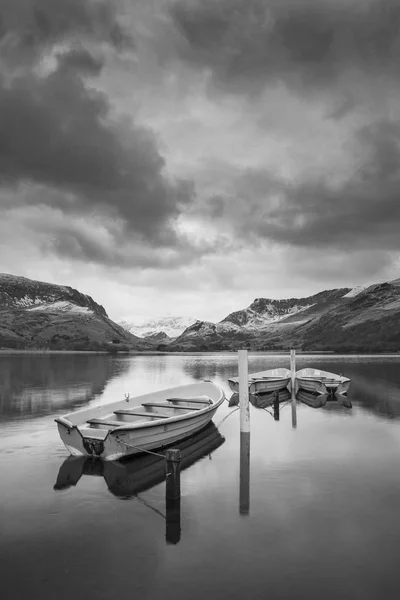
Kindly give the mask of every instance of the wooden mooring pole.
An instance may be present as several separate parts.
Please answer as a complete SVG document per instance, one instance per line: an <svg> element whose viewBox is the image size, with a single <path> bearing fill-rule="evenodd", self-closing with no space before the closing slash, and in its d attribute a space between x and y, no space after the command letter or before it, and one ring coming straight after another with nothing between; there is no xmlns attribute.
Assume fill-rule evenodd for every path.
<svg viewBox="0 0 400 600"><path fill-rule="evenodd" d="M294 430L297 426L297 417L296 394L296 360L295 349L290 349L290 360L291 382L291 398L292 420L292 427Z"/></svg>
<svg viewBox="0 0 400 600"><path fill-rule="evenodd" d="M249 395L248 366L248 355L247 350L238 350L239 389L240 425L240 473L239 496L239 513L243 515L249 514L250 457L250 418Z"/></svg>
<svg viewBox="0 0 400 600"><path fill-rule="evenodd" d="M165 490L166 506L166 542L170 544L175 544L180 541L181 531L181 506L180 472L181 454L179 449L167 449L165 452L166 468L166 486Z"/></svg>
<svg viewBox="0 0 400 600"><path fill-rule="evenodd" d="M248 357L247 350L238 350L238 355L239 388L240 423L240 432L250 432L250 420L249 397L248 368Z"/></svg>

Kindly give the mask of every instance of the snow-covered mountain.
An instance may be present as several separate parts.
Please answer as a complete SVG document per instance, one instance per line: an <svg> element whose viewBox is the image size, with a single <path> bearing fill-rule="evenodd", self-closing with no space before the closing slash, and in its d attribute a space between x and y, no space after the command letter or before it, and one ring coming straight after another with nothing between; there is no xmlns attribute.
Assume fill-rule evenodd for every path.
<svg viewBox="0 0 400 600"><path fill-rule="evenodd" d="M164 317L148 320L133 319L117 321L119 322L117 323L127 331L139 337L143 338L155 334L163 332L170 338L174 338L178 336L189 327L197 320L189 317L166 316Z"/></svg>
<svg viewBox="0 0 400 600"><path fill-rule="evenodd" d="M8 274L0 274L0 347L11 348L75 349L88 350L116 349L129 348L147 348L148 344L137 338L109 319L104 308L88 296L71 287L48 283Z"/></svg>
<svg viewBox="0 0 400 600"><path fill-rule="evenodd" d="M0 273L0 306L16 309L57 311L68 312L77 312L81 309L86 309L82 312L91 312L100 316L107 317L107 313L103 307L95 302L90 296L81 293L77 290L68 286L64 286L43 282L9 274Z"/></svg>

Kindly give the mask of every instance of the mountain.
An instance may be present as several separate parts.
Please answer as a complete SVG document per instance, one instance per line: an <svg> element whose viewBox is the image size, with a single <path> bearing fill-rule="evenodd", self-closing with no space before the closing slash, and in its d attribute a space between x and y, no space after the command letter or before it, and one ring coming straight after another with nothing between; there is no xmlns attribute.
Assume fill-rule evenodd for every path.
<svg viewBox="0 0 400 600"><path fill-rule="evenodd" d="M162 332L170 338L178 337L187 328L195 322L195 319L188 317L181 317L168 316L160 318L144 321L139 319L132 321L118 321L118 324L124 328L127 331L139 337L145 337Z"/></svg>
<svg viewBox="0 0 400 600"><path fill-rule="evenodd" d="M278 350L296 347L303 350L370 351L400 351L400 280L355 288L343 288L324 291L310 297L279 300L264 298L255 299L249 307L232 313L217 323L198 321L189 327L175 340L168 345L168 350L179 351L231 350L243 347L255 350Z"/></svg>
<svg viewBox="0 0 400 600"><path fill-rule="evenodd" d="M114 322L109 318L104 308L90 297L73 288L29 279L8 274L0 274L0 348L31 348L96 350L103 349L115 350L124 348L147 348L146 344Z"/></svg>

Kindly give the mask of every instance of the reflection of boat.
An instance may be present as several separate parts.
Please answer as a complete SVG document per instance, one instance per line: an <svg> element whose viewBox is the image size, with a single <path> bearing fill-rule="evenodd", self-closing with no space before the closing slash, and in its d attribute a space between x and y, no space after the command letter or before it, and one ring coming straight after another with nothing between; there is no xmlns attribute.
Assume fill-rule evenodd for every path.
<svg viewBox="0 0 400 600"><path fill-rule="evenodd" d="M305 391L316 392L320 394L331 393L344 393L348 391L350 384L350 379L333 373L312 368L305 368L296 372L296 382L298 387Z"/></svg>
<svg viewBox="0 0 400 600"><path fill-rule="evenodd" d="M65 489L71 486L75 486L83 475L104 477L109 491L116 496L126 498L132 497L156 485L165 479L165 459L151 454L141 454L122 461L105 461L81 456L77 457L70 456L63 463L60 468L54 489L59 490ZM177 443L176 447L181 450L181 469L185 469L213 451L223 444L225 440L214 424L210 423L207 427L190 438Z"/></svg>
<svg viewBox="0 0 400 600"><path fill-rule="evenodd" d="M328 394L320 394L304 391L306 390L299 389L296 395L296 399L313 408L320 408L326 404L328 398Z"/></svg>
<svg viewBox="0 0 400 600"><path fill-rule="evenodd" d="M268 407L273 405L274 401L278 400L279 403L284 402L290 400L291 396L290 390L286 389L266 394L249 394L249 400L252 405L258 408L263 408ZM239 405L239 393L234 393L229 400L229 405L230 407Z"/></svg>
<svg viewBox="0 0 400 600"><path fill-rule="evenodd" d="M225 398L223 390L210 381L206 381L167 389L133 398L128 396L125 400L110 404L82 410L56 418L61 439L72 455L101 457L105 460L114 460L146 450L163 447L185 438L204 428L210 421Z"/></svg>
<svg viewBox="0 0 400 600"><path fill-rule="evenodd" d="M309 392L299 389L296 395L296 398L305 404L313 408L320 408L328 404L330 405L337 404L346 408L352 408L352 403L348 398L346 394L321 394Z"/></svg>
<svg viewBox="0 0 400 600"><path fill-rule="evenodd" d="M260 372L249 374L249 391L251 394L260 393L267 393L285 389L290 383L291 375L290 370L283 368L277 368ZM229 386L233 392L239 392L239 377L235 377L228 379Z"/></svg>

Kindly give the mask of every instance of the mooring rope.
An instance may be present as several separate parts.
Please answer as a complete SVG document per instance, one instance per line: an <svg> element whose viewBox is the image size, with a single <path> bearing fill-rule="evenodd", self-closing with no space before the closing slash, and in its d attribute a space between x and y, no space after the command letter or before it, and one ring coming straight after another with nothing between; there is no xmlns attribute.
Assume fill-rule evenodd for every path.
<svg viewBox="0 0 400 600"><path fill-rule="evenodd" d="M165 455L145 449L141 447L136 446L125 441L121 440L119 436L116 436L116 441L128 447L130 447L138 450L144 452L157 456L161 458L165 458Z"/></svg>
<svg viewBox="0 0 400 600"><path fill-rule="evenodd" d="M216 427L220 427L221 425L227 418L238 410L239 410L239 407L237 408L226 415L216 426Z"/></svg>

